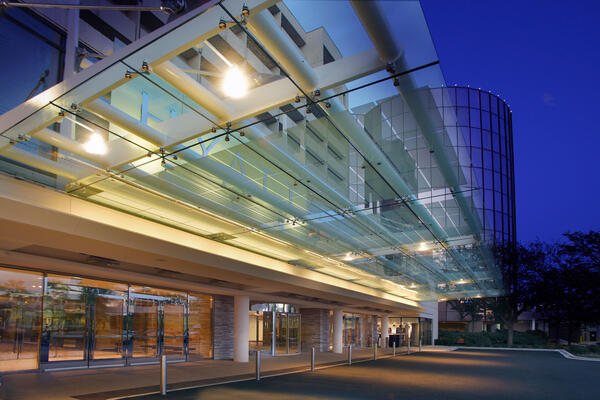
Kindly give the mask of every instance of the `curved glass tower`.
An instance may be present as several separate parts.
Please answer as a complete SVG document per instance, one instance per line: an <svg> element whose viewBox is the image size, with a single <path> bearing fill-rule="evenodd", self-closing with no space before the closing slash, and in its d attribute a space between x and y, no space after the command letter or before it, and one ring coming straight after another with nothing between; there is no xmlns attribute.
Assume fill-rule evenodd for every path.
<svg viewBox="0 0 600 400"><path fill-rule="evenodd" d="M468 87L444 87L431 90L438 105L442 105L445 131L449 132L454 131L461 136L462 144L458 147L459 153L466 152L470 163L470 171L473 190L474 206L481 222L483 239L489 244L514 242L516 238L515 218L514 159L513 146L512 113L506 102L492 93Z"/></svg>

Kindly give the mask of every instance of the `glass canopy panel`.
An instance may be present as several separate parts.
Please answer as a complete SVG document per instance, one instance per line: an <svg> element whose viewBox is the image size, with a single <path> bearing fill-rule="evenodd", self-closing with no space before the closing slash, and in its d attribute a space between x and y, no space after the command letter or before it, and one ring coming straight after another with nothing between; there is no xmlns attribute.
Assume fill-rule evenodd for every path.
<svg viewBox="0 0 600 400"><path fill-rule="evenodd" d="M92 67L98 69L64 93L50 90L37 100L39 108L16 124L8 125L2 134L14 160L33 166L31 179L66 190L70 194L201 235L360 284L411 298L429 298L436 295L487 289L477 282L490 276L490 257L478 244L479 228L470 219L480 201L470 194L479 178L469 170L472 162L466 148L460 110L451 107L456 101L449 93L428 89L443 83L434 49L418 2L383 2L384 13L402 18L390 25L405 50L406 67L415 70L400 77L414 88L400 92L381 64L378 72L339 70L347 75L340 82L328 76L330 90L305 92L296 74L290 74L281 66L281 54L266 41L256 40L252 27L231 24L223 31L205 28L216 11L240 14L226 3L173 24L173 29L138 45L136 50ZM343 62L343 57L361 55L373 47L348 2L315 2L315 6L332 13L314 13L318 19L309 21L296 2L284 2L267 12L294 43L316 23L324 28L323 60L308 60L315 65ZM246 75L248 95L238 99L224 88L226 73L236 66ZM105 154L90 154L88 146L94 134L105 147ZM57 141L58 134L71 126L69 143ZM357 40L345 40L343 32L351 28ZM350 15L319 21L321 15ZM286 6L294 13L298 21L290 19ZM19 133L33 132L31 140ZM196 39L184 35L193 31Z"/></svg>

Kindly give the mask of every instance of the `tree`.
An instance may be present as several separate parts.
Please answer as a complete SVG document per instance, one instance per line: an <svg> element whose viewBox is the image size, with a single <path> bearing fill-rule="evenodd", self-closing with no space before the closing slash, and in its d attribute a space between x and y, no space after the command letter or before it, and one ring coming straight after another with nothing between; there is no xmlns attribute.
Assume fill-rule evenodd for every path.
<svg viewBox="0 0 600 400"><path fill-rule="evenodd" d="M546 269L541 272L541 279L535 290L537 298L538 310L544 313L545 317L556 327L556 340L560 339L560 327L566 324L567 328L567 340L570 344L575 330L580 328L582 324L598 323L600 319L600 232L591 231L587 233L577 232L563 234L568 241L554 246L550 253L552 262L547 263Z"/></svg>
<svg viewBox="0 0 600 400"><path fill-rule="evenodd" d="M483 298L465 298L457 300L449 300L448 303L454 310L458 312L460 317L461 321L466 321L468 316L471 323L471 333L474 329L474 322L482 319L484 314L486 304Z"/></svg>
<svg viewBox="0 0 600 400"><path fill-rule="evenodd" d="M546 258L546 246L540 243L535 243L528 245L510 243L497 245L494 249L498 269L501 273L504 290L504 296L488 299L489 308L493 311L495 318L507 327L507 345L512 347L514 334L514 325L522 313L533 308L536 304L535 290L539 285L541 271L545 270Z"/></svg>

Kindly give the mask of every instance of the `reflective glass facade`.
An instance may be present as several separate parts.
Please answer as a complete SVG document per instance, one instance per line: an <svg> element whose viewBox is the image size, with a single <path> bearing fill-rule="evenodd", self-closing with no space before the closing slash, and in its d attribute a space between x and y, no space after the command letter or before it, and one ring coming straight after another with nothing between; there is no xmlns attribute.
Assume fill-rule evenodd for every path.
<svg viewBox="0 0 600 400"><path fill-rule="evenodd" d="M516 240L515 217L514 166L512 116L512 112L504 100L490 92L468 87L444 87L431 90L438 106L442 106L443 126L454 137L460 157L463 151L470 161L470 179L473 183L473 190L479 193L475 198L475 207L483 226L483 239L489 243L511 243Z"/></svg>
<svg viewBox="0 0 600 400"><path fill-rule="evenodd" d="M179 292L170 290L54 274L47 274L0 267L0 372L35 369L50 369L128 365L158 361L158 356L165 354L170 361L212 358L212 297L208 295Z"/></svg>

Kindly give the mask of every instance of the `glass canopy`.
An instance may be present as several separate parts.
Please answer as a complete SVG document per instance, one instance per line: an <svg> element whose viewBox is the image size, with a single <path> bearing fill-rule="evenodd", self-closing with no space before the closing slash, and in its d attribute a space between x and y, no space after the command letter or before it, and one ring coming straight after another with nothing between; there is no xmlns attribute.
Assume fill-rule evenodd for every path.
<svg viewBox="0 0 600 400"><path fill-rule="evenodd" d="M444 103L453 101L430 88L445 85L419 1L380 2L382 23L398 44L400 61L382 59L379 43L372 44L368 30L369 16L358 15L349 2L311 2L310 10L294 2L249 1L250 16L241 15L242 1L226 0L197 8L1 116L0 156L14 161L3 169L85 199L219 241L409 299L417 300L499 294L500 282L488 244L483 240L477 180L470 171L472 161L464 151L456 114L445 112Z"/></svg>

